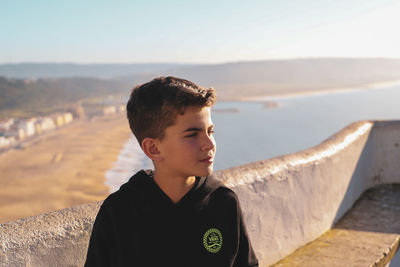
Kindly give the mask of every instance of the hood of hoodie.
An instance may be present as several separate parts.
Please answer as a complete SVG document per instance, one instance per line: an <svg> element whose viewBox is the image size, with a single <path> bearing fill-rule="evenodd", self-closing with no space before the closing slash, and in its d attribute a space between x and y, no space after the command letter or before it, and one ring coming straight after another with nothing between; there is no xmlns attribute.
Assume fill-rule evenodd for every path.
<svg viewBox="0 0 400 267"><path fill-rule="evenodd" d="M153 179L151 171L147 171L141 170L129 179L129 181L121 186L119 191L123 192L124 191L130 194L135 194L143 200L154 205L164 208L185 209L192 209L199 210L206 206L213 193L220 188L226 188L223 184L212 176L202 177L196 177L196 181L195 184L189 192L185 194L179 202L173 203L169 197L162 190Z"/></svg>

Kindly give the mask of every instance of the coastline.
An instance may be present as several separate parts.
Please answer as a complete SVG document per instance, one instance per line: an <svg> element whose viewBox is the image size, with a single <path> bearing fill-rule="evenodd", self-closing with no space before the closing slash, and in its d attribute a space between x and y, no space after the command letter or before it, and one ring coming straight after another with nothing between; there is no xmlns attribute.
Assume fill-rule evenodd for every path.
<svg viewBox="0 0 400 267"><path fill-rule="evenodd" d="M358 91L367 90L377 90L386 88L394 86L400 86L400 80L391 80L393 81L380 82L357 86L349 87L340 87L328 89L307 91L294 92L283 94L272 94L260 96L240 97L239 96L238 101L247 102L245 101L252 102L275 100L294 98L303 97L308 97L324 95L350 93Z"/></svg>
<svg viewBox="0 0 400 267"><path fill-rule="evenodd" d="M77 205L103 200L110 192L109 187L105 184L106 180L105 174L112 168L127 141L131 135L126 118L122 114L99 117L91 121L80 119L65 127L56 130L44 138L39 139L28 146L17 149L12 149L0 155L0 223L2 223L20 218Z"/></svg>
<svg viewBox="0 0 400 267"><path fill-rule="evenodd" d="M142 169L147 169L152 168L151 162L145 155L141 149L136 139L132 134L129 139L124 145L119 154L116 161L113 163L113 167L108 170L105 174L105 184L110 188L109 192L112 193L118 190L121 185L129 180L130 177L138 171Z"/></svg>

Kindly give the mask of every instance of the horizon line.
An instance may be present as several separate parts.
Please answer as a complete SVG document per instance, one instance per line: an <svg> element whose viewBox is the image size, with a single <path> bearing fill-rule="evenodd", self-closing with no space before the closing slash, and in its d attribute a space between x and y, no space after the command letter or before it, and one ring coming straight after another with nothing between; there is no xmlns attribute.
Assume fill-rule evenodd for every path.
<svg viewBox="0 0 400 267"><path fill-rule="evenodd" d="M164 64L189 65L221 65L225 64L246 63L253 62L276 61L282 61L303 60L326 59L351 59L355 60L370 59L377 59L400 60L400 57L368 56L363 57L355 56L352 57L348 56L306 56L302 57L275 58L255 60L238 60L215 62L177 62L171 61L159 62L155 61L141 62L87 62L59 61L30 61L8 62L0 62L0 65L17 65L26 64L37 65L52 64L56 64L63 65L61 64L78 65L149 65L147 64L154 65L158 64L162 65Z"/></svg>

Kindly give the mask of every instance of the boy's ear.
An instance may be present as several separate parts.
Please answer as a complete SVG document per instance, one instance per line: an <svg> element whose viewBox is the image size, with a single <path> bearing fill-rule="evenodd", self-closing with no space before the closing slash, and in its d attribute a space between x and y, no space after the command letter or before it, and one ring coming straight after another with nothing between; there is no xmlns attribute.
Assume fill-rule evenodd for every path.
<svg viewBox="0 0 400 267"><path fill-rule="evenodd" d="M158 144L157 140L156 140L152 138L148 137L143 139L141 145L142 149L147 156L152 160L155 161L159 161L163 160L163 157L162 157L157 145Z"/></svg>

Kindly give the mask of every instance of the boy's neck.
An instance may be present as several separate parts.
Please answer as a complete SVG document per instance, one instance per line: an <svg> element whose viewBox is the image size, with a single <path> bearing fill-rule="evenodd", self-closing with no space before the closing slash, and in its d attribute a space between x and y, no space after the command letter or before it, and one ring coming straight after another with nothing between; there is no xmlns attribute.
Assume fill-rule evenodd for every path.
<svg viewBox="0 0 400 267"><path fill-rule="evenodd" d="M187 192L189 192L195 184L196 180L195 176L183 177L171 177L163 174L159 172L155 171L154 174L154 180L157 184L163 191L171 200L175 204L179 202Z"/></svg>

